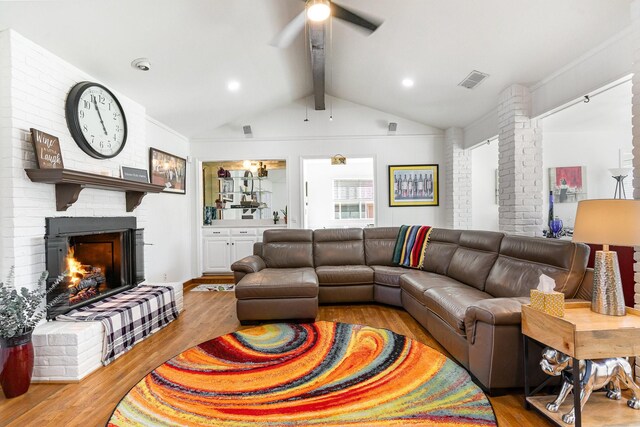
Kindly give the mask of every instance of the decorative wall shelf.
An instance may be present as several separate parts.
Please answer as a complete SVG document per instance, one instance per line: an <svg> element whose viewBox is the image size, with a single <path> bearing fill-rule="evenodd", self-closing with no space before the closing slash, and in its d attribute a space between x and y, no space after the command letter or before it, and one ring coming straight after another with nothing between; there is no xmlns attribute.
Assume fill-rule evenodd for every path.
<svg viewBox="0 0 640 427"><path fill-rule="evenodd" d="M163 191L164 186L127 180L96 174L65 169L24 169L28 176L33 182L55 184L56 192L56 211L65 211L77 201L80 192L85 188L92 188L115 191L126 192L126 211L131 212L140 204L144 196L148 193L159 193Z"/></svg>

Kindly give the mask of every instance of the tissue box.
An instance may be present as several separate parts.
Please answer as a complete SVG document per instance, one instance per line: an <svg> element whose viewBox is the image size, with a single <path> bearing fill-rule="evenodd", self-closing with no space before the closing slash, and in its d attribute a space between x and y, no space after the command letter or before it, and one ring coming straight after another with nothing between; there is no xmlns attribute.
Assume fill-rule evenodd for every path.
<svg viewBox="0 0 640 427"><path fill-rule="evenodd" d="M563 317L564 315L564 294L559 292L546 293L533 288L530 295L531 307L533 308L554 316Z"/></svg>

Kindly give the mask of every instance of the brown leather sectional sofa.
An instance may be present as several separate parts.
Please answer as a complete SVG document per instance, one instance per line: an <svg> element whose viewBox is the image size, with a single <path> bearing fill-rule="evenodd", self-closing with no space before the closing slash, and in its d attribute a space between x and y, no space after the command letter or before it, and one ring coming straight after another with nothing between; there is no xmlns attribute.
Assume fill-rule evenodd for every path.
<svg viewBox="0 0 640 427"><path fill-rule="evenodd" d="M231 265L235 275L238 318L243 322L316 318L318 303L378 302L404 308L487 389L522 386L522 338L520 330L520 306L529 302L529 291L537 286L539 276L543 273L555 279L557 291L563 292L567 298L591 299L591 274L586 268L589 250L586 245L560 240L514 236L496 232L433 229L425 256L425 263L422 270L393 266L391 263L398 227L381 228L302 230L266 230L262 242L254 246L254 254Z"/></svg>

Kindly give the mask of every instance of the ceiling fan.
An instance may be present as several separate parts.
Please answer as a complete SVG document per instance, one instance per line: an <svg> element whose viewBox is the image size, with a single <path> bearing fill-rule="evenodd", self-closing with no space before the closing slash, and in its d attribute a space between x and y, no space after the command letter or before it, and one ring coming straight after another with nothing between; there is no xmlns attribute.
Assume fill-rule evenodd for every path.
<svg viewBox="0 0 640 427"><path fill-rule="evenodd" d="M314 23L320 23L331 17L336 18L355 26L363 30L369 34L373 33L383 22L370 18L366 18L330 0L301 0L306 3L305 10L300 13L291 21L273 38L269 44L275 47L282 48L288 47L305 27L306 20L308 19Z"/></svg>
<svg viewBox="0 0 640 427"><path fill-rule="evenodd" d="M337 18L355 26L370 34L377 30L383 21L375 21L370 18L366 18L330 0L303 0L306 4L304 10L285 26L283 30L270 42L271 45L280 48L288 47L305 27L308 33L312 75L315 106L315 110L325 110L325 31L326 27L325 22L329 17Z"/></svg>

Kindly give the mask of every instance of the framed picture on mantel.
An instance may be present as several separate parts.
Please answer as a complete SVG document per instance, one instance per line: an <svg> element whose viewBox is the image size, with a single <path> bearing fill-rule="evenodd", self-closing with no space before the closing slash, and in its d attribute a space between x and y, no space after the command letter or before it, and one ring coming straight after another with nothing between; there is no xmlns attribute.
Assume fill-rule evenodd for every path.
<svg viewBox="0 0 640 427"><path fill-rule="evenodd" d="M165 186L164 192L180 194L186 194L186 159L164 152L154 148L150 148L150 161L149 165L150 169L151 183Z"/></svg>
<svg viewBox="0 0 640 427"><path fill-rule="evenodd" d="M389 166L389 207L412 206L439 206L439 173L437 164L426 164L424 165L399 165Z"/></svg>
<svg viewBox="0 0 640 427"><path fill-rule="evenodd" d="M33 128L31 128L32 141L34 146L37 163L40 169L62 169L64 168L60 146L58 137L54 136Z"/></svg>

